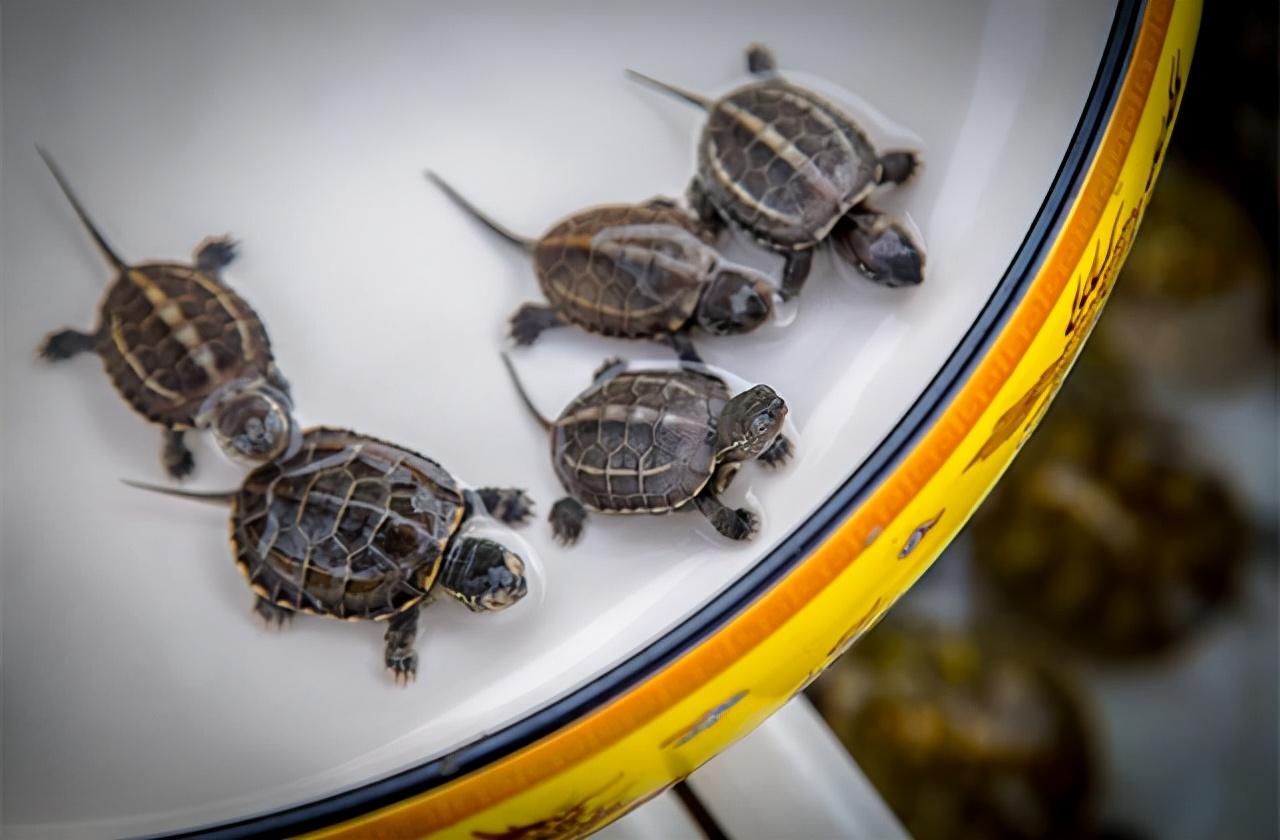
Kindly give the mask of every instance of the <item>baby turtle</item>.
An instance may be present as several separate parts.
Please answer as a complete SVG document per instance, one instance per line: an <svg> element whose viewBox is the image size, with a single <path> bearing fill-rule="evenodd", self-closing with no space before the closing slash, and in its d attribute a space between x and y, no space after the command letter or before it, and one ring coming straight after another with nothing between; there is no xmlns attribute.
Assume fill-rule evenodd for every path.
<svg viewBox="0 0 1280 840"><path fill-rule="evenodd" d="M764 273L724 260L714 246L716 231L669 200L658 198L642 204L607 205L586 209L557 223L537 241L516 235L483 213L438 176L427 174L454 202L499 235L531 254L538 280L549 305L523 304L511 318L511 336L519 346L532 344L544 330L571 324L607 336L656 339L671 345L686 360L697 361L690 337L695 328L717 336L750 332L765 322L773 312L774 285Z"/></svg>
<svg viewBox="0 0 1280 840"><path fill-rule="evenodd" d="M840 256L856 265L868 278L888 286L918 285L924 279L924 251L904 225L864 203L875 186L904 183L919 166L914 151L877 152L855 120L822 96L781 79L772 53L759 44L747 50L748 71L760 78L714 101L629 70L630 76L702 108L709 114L699 140L697 172L689 188L689 202L708 225L731 223L747 232L763 245L786 256L781 293L788 298L799 293L810 269L814 247L830 236Z"/></svg>
<svg viewBox="0 0 1280 840"><path fill-rule="evenodd" d="M757 385L733 397L724 381L712 374L683 365L680 369L628 372L625 361L609 359L595 375L591 386L572 401L554 422L543 417L532 404L507 356L504 360L521 400L549 433L554 469L570 495L554 504L549 517L556 538L568 545L579 539L588 510L620 514L662 514L694 505L721 534L733 540L749 540L759 530L759 517L749 509L731 509L718 500L745 460L758 459L770 467L782 466L793 452L792 444L781 433L788 407L768 385Z"/></svg>
<svg viewBox="0 0 1280 840"><path fill-rule="evenodd" d="M417 656L414 647L419 609L432 591L443 591L476 612L495 612L518 602L527 592L523 559L494 541L462 534L461 525L476 513L485 512L508 524L526 522L533 504L521 490L500 488L463 489L438 463L400 446L345 430L315 427L303 433L300 450L289 459L261 465L247 476L238 492L203 494L135 484L142 488L178 496L224 502L231 504L231 542L237 565L255 592L255 611L268 622L282 624L297 612L350 620L386 621L385 664L401 682L416 675Z"/></svg>
<svg viewBox="0 0 1280 840"><path fill-rule="evenodd" d="M91 334L70 328L47 335L38 353L46 359L59 362L86 351L98 354L115 387L136 412L165 428L162 460L169 474L178 479L190 473L195 463L183 440L184 431L211 427L220 446L233 456L254 461L271 460L297 445L298 434L288 384L275 365L266 329L253 309L220 279L220 270L235 257L234 243L228 238L208 238L197 247L193 265L157 261L131 265L119 257L96 228L50 156L42 149L38 150L73 209L116 274L100 305L97 325Z"/></svg>

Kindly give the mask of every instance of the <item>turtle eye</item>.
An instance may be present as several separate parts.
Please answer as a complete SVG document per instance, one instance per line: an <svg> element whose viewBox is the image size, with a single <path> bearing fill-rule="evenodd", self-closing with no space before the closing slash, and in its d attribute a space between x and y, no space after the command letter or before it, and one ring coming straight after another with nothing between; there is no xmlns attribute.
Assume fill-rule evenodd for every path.
<svg viewBox="0 0 1280 840"><path fill-rule="evenodd" d="M767 434L772 424L772 416L769 414L759 414L752 420L751 429L753 435L758 437Z"/></svg>

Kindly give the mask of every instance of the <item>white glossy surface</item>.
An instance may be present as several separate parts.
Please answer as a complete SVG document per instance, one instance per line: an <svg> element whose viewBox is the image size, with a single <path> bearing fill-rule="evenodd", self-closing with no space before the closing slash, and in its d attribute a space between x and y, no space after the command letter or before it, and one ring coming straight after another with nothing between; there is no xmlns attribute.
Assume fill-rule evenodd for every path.
<svg viewBox="0 0 1280 840"><path fill-rule="evenodd" d="M831 2L782 10L775 4L530 4L432 9L418 3L27 2L4 3L0 255L3 278L3 821L7 836L64 837L129 834L206 824L312 799L437 755L561 696L662 633L748 567L802 519L871 451L933 375L985 301L1038 209L1079 116L1109 27L1113 2ZM432 165L515 229L534 233L581 206L681 191L691 171L696 112L625 81L625 65L698 90L721 91L742 77L742 46L767 39L785 67L839 83L923 139L924 175L880 204L912 215L929 244L929 282L917 291L888 290L837 276L821 256L792 326L741 339L701 342L707 360L776 387L789 402L802 447L799 459L778 476L748 466L740 485L765 511L765 531L748 547L720 542L695 517L594 519L578 548L556 549L542 520L520 533L546 571L535 597L500 616L475 616L444 602L424 613L419 682L401 691L381 672L381 628L302 618L284 632L268 632L249 614L250 594L227 555L223 511L124 490L117 477L159 480L159 433L125 408L90 357L52 368L32 358L42 334L66 324L87 326L109 276L32 149L40 141L53 151L118 250L135 259L184 256L203 235L231 230L244 244L228 278L264 316L305 421L348 426L425 450L469 482L525 484L545 512L559 494L541 434L519 408L496 357L507 313L537 294L528 263L462 216L419 176ZM664 359L656 349L563 332L517 358L538 401L549 413L573 395L607 354ZM197 487L226 488L241 474L201 440Z"/></svg>

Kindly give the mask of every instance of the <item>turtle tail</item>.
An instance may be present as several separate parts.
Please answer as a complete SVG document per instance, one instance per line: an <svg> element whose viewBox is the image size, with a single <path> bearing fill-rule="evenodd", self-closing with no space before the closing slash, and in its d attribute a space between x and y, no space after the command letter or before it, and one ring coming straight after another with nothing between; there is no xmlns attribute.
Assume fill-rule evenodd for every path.
<svg viewBox="0 0 1280 840"><path fill-rule="evenodd" d="M210 492L200 492L181 490L144 483L126 479L121 479L122 483L134 488L156 493L190 499L216 504L230 504L238 491Z"/></svg>
<svg viewBox="0 0 1280 840"><path fill-rule="evenodd" d="M550 432L554 424L538 411L525 389L508 354L502 352L501 357L520 399L531 414L546 431Z"/></svg>
<svg viewBox="0 0 1280 840"><path fill-rule="evenodd" d="M118 271L126 268L127 264L119 256L110 245L86 212L64 176L48 152L43 147L36 145L37 151L42 158L78 217L107 261Z"/></svg>
<svg viewBox="0 0 1280 840"><path fill-rule="evenodd" d="M498 235L526 251L532 251L535 244L533 240L519 235L502 225L479 209L439 176L428 169L425 173L427 178L443 191L453 202L470 215Z"/></svg>
<svg viewBox="0 0 1280 840"><path fill-rule="evenodd" d="M711 100L703 96L658 80L628 68L625 72L634 80L660 91L684 100L704 110L709 110L712 104Z"/></svg>

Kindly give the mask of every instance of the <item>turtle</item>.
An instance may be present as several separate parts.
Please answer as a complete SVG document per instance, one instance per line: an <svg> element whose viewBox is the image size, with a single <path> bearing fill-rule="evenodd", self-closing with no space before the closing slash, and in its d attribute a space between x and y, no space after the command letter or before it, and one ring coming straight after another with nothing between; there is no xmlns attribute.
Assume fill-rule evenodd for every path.
<svg viewBox="0 0 1280 840"><path fill-rule="evenodd" d="M419 609L435 592L444 592L477 613L501 611L525 597L528 589L524 559L494 540L466 535L462 525L481 512L508 524L525 523L534 505L522 489L489 487L465 490L439 463L402 446L344 429L315 426L302 433L299 450L289 458L261 464L246 477L237 492L201 493L130 482L132 486L172 495L230 504L231 544L235 562L253 589L255 612L269 624L282 625L298 612L352 621L386 621L384 663L400 683L416 677L417 657L414 647Z"/></svg>
<svg viewBox="0 0 1280 840"><path fill-rule="evenodd" d="M64 361L87 351L98 354L113 385L137 413L165 428L161 460L171 477L183 478L194 469L194 459L183 438L187 430L211 428L220 447L235 458L259 463L283 455L298 444L298 428L293 418L290 386L276 365L264 324L252 308L221 279L221 270L236 256L236 243L229 237L208 237L196 247L193 264L156 260L132 265L121 259L92 221L51 156L41 148L37 149L74 211L116 275L99 305L97 324L91 333L69 328L47 334L37 353L48 361Z"/></svg>
<svg viewBox="0 0 1280 840"><path fill-rule="evenodd" d="M768 385L756 385L732 397L726 383L703 366L683 364L677 369L629 371L627 361L609 358L595 373L590 387L573 399L554 422L540 414L527 394L508 355L502 357L522 402L549 434L553 466L568 495L555 503L548 516L555 537L566 546L579 540L589 510L612 514L662 514L694 506L723 536L738 541L751 539L759 530L759 516L747 508L733 509L718 500L745 461L756 459L771 467L781 467L792 455L795 447L781 432L788 410L782 398Z"/></svg>
<svg viewBox="0 0 1280 840"><path fill-rule="evenodd" d="M789 300L800 292L809 273L815 246L830 238L838 254L872 280L889 287L917 285L924 280L924 248L901 222L868 206L867 199L876 186L905 184L919 168L919 156L912 150L877 151L856 121L827 99L780 77L774 56L764 45L754 44L747 49L747 70L759 78L713 100L628 69L630 77L702 108L708 115L698 143L697 171L688 188L689 203L706 224L717 227L736 226L765 247L785 255L781 294Z"/></svg>
<svg viewBox="0 0 1280 840"><path fill-rule="evenodd" d="M459 206L490 229L530 254L547 304L524 303L510 319L510 335L518 346L529 346L547 329L573 324L591 332L616 337L657 339L672 346L683 360L699 361L690 336L696 329L716 336L752 332L774 314L775 283L762 272L724 259L714 246L716 231L670 199L659 197L640 203L590 207L556 222L538 241L519 236L487 216L436 174L426 173Z"/></svg>

